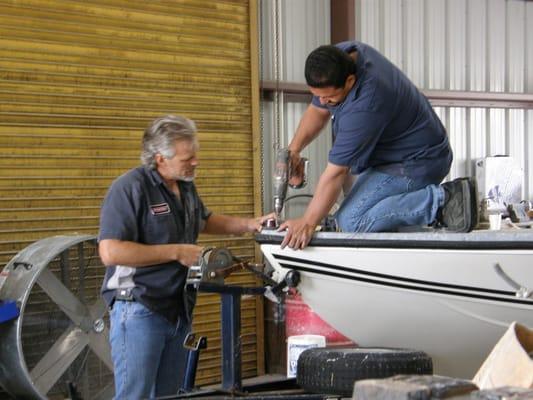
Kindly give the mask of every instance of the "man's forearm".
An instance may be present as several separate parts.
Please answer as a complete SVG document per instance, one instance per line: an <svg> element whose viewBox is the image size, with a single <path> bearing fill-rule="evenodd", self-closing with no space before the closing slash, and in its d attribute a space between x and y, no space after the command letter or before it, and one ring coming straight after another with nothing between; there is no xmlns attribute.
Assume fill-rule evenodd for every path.
<svg viewBox="0 0 533 400"><path fill-rule="evenodd" d="M140 267L151 266L163 263L177 260L179 255L180 247L185 245L173 244L149 245L128 241L124 241L112 239L104 239L99 244L99 251L101 259L105 265L122 265L134 267Z"/></svg>
<svg viewBox="0 0 533 400"><path fill-rule="evenodd" d="M206 222L206 226L202 233L213 234L232 234L239 235L250 231L249 226L249 219L218 214L212 214Z"/></svg>
<svg viewBox="0 0 533 400"><path fill-rule="evenodd" d="M332 207L335 203L341 191L343 183L347 173L347 171L344 173L339 173L332 176L326 173L323 174L320 179L315 190L315 193L303 217L307 222L314 225L318 225L323 218L327 216Z"/></svg>

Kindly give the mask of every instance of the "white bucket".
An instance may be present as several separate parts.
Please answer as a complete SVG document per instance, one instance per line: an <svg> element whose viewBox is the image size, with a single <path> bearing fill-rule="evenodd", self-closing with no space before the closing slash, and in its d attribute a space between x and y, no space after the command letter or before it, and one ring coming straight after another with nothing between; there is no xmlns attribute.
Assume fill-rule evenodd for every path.
<svg viewBox="0 0 533 400"><path fill-rule="evenodd" d="M311 348L322 347L326 347L326 341L325 336L319 335L298 335L294 336L289 336L287 343L287 377L290 378L296 377L297 367L297 362L300 355L304 350Z"/></svg>

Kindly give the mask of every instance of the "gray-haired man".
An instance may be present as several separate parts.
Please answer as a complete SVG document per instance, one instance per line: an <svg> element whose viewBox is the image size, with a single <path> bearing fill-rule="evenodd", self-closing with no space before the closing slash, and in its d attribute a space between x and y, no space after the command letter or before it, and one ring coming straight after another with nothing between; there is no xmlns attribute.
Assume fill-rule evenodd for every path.
<svg viewBox="0 0 533 400"><path fill-rule="evenodd" d="M184 117L169 115L155 120L145 131L141 158L143 165L127 172L113 182L105 198L101 211L99 241L100 257L107 268L102 289L103 296L111 307L110 316L111 326L110 337L114 367L116 399L135 399L176 394L183 379L185 355L182 343L190 328L190 314L194 300L189 298L184 291L187 268L198 261L203 248L195 244L200 232L218 234L238 234L259 231L266 217L254 218L242 218L213 214L203 205L193 182L198 161L197 155L198 143L195 124Z"/></svg>

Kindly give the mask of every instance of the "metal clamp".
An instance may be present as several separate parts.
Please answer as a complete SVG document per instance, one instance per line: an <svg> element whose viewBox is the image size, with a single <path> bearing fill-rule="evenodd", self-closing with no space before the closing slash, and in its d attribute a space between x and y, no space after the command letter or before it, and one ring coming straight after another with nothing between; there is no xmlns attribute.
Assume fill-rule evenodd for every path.
<svg viewBox="0 0 533 400"><path fill-rule="evenodd" d="M266 298L275 303L281 303L281 293L288 291L289 288L295 288L300 282L300 272L293 270L289 270L286 274L283 280L274 286L266 286L264 294Z"/></svg>

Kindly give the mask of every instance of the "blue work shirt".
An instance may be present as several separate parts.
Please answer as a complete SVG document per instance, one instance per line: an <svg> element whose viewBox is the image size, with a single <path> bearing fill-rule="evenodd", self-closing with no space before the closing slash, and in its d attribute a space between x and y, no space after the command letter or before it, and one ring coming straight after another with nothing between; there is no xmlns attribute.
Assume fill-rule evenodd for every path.
<svg viewBox="0 0 533 400"><path fill-rule="evenodd" d="M193 183L178 181L181 200L168 189L159 173L146 167L139 167L129 171L115 180L110 187L104 200L100 217L100 228L98 240L113 239L150 245L157 244L196 244L199 233L204 227L210 213L201 200ZM117 291L123 289L130 291L135 299L150 309L162 315L170 321L175 323L180 315L189 319L194 303L194 294L185 293L184 288L188 269L178 262L173 261L161 264L136 268L125 265L109 266L106 270L102 290L102 294L108 305L112 305Z"/></svg>
<svg viewBox="0 0 533 400"><path fill-rule="evenodd" d="M445 128L425 97L405 75L405 74L372 47L356 41L338 43L337 47L348 53L357 51L356 68L356 82L342 103L334 106L321 105L318 97L313 97L312 104L318 107L328 109L331 114L334 142L328 159L332 164L350 167L353 174L358 174L372 167L392 175L414 177L425 177L435 180L437 184L449 171L453 156Z"/></svg>

